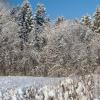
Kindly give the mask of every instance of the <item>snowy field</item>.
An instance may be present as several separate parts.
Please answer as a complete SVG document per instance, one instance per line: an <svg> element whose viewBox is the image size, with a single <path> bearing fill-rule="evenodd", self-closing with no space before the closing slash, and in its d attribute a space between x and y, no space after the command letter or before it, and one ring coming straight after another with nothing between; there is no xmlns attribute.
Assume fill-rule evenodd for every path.
<svg viewBox="0 0 100 100"><path fill-rule="evenodd" d="M0 77L0 100L100 100L100 82L99 78L100 76L96 75L88 75L84 77L81 77L77 76L62 78L56 78L32 77L27 77L29 76L24 77L16 76L17 77L12 76L6 77Z"/></svg>
<svg viewBox="0 0 100 100"><path fill-rule="evenodd" d="M34 86L38 88L43 87L45 85L52 85L56 84L54 85L58 84L61 80L64 80L64 78L49 78L39 77L35 77L25 76L27 77L23 76L22 77L20 76L15 76L17 77L13 76L9 77L11 76L6 77L4 76L2 77L0 77L0 90L8 88L21 88L25 87Z"/></svg>

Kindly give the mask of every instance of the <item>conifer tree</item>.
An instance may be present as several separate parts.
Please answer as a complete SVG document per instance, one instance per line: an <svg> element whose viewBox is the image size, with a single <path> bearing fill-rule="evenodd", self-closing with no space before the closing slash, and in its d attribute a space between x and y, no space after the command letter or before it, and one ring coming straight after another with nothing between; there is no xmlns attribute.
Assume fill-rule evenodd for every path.
<svg viewBox="0 0 100 100"><path fill-rule="evenodd" d="M56 24L59 24L65 20L63 16L61 16L57 18Z"/></svg>
<svg viewBox="0 0 100 100"><path fill-rule="evenodd" d="M10 12L11 18L15 19L17 22L18 18L18 12L20 11L20 7L19 6L12 8L12 10Z"/></svg>
<svg viewBox="0 0 100 100"><path fill-rule="evenodd" d="M49 20L46 15L46 9L43 4L38 4L36 9L35 18L34 19L36 20L36 24L42 26L43 24L44 23L45 23Z"/></svg>
<svg viewBox="0 0 100 100"><path fill-rule="evenodd" d="M90 29L91 25L91 20L90 16L86 15L88 16L83 16L82 21L81 19L81 23L85 26L89 27Z"/></svg>
<svg viewBox="0 0 100 100"><path fill-rule="evenodd" d="M18 16L18 23L20 27L20 32L19 33L20 35L19 36L24 42L28 42L28 38L29 34L32 30L33 26L33 18L32 9L28 0L24 0L23 4Z"/></svg>
<svg viewBox="0 0 100 100"><path fill-rule="evenodd" d="M94 19L92 25L92 30L95 32L100 33L100 7L97 7L96 11L93 17L94 17Z"/></svg>
<svg viewBox="0 0 100 100"><path fill-rule="evenodd" d="M46 41L47 41L45 36L43 35L44 33L44 27L46 27L48 22L49 22L49 18L48 18L46 13L46 9L43 4L38 4L36 10L36 12L34 16L35 24L35 30L34 39L35 37L34 42L34 48L39 51L41 51L44 46L46 45Z"/></svg>

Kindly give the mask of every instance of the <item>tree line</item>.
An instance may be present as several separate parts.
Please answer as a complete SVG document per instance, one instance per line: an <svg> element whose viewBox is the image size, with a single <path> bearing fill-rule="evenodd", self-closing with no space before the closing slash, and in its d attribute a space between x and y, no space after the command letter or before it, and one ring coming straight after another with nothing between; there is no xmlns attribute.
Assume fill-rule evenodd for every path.
<svg viewBox="0 0 100 100"><path fill-rule="evenodd" d="M100 8L97 8L95 14L91 20L89 16L85 16L80 20L68 20L66 19L62 16L58 17L56 21L52 22L48 16L47 13L45 6L42 4L38 4L34 13L33 12L30 2L28 0L24 0L21 6L16 7L8 9L8 8L4 6L0 7L0 75L22 75L43 76L66 76L70 74L76 73L77 74L82 74L93 73L99 65L100 63L100 58L99 51L100 53L99 42L99 34L100 30L99 26L100 12Z"/></svg>

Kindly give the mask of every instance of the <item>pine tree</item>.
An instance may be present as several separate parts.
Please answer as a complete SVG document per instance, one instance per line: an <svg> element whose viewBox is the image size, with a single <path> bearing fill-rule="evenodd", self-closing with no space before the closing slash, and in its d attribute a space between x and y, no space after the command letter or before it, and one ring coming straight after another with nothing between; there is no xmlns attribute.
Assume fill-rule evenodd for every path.
<svg viewBox="0 0 100 100"><path fill-rule="evenodd" d="M28 42L28 38L29 34L32 30L33 26L33 18L32 9L28 0L24 0L23 4L18 16L18 23L20 27L20 32L19 33L20 35L19 36L24 42Z"/></svg>
<svg viewBox="0 0 100 100"><path fill-rule="evenodd" d="M34 16L35 24L35 28L34 41L34 48L39 51L41 51L44 46L46 45L46 41L47 41L45 36L43 35L44 33L44 27L46 27L48 22L49 22L49 18L47 18L46 9L43 4L38 4L36 10L36 12Z"/></svg>
<svg viewBox="0 0 100 100"><path fill-rule="evenodd" d="M91 25L91 20L90 16L86 15L88 16L83 16L82 21L81 19L81 23L85 26L89 27L90 29Z"/></svg>
<svg viewBox="0 0 100 100"><path fill-rule="evenodd" d="M56 24L59 24L65 20L63 16L61 16L57 18Z"/></svg>
<svg viewBox="0 0 100 100"><path fill-rule="evenodd" d="M12 8L10 12L10 14L11 18L15 19L17 22L18 18L18 12L20 11L20 7L18 6L13 8Z"/></svg>
<svg viewBox="0 0 100 100"><path fill-rule="evenodd" d="M46 9L43 4L38 4L36 10L35 17L34 15L35 18L34 19L36 20L36 24L42 26L43 24L44 23L45 23L49 20L46 15Z"/></svg>
<svg viewBox="0 0 100 100"><path fill-rule="evenodd" d="M100 33L100 7L97 7L96 11L93 17L94 17L94 19L92 25L92 30L97 33Z"/></svg>

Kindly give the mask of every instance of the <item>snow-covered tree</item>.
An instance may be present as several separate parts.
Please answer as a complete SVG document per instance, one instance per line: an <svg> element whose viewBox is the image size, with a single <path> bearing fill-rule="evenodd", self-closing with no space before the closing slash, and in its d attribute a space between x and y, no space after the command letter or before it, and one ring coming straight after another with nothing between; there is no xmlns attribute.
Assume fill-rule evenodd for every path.
<svg viewBox="0 0 100 100"><path fill-rule="evenodd" d="M94 33L88 28L81 24L77 21L66 20L65 21L63 17L59 17L57 21L58 21L59 24L54 24L54 22L50 22L47 20L46 11L43 5L38 5L36 13L33 19L32 10L32 9L28 0L24 0L23 4L18 11L18 15L17 20L12 20L12 16L16 17L16 9L13 9L10 13L9 9L2 5L2 7L0 4L0 74L7 75L23 75L44 76L65 76L69 75L73 73L88 74L86 73L94 72L94 70L100 63L100 44L99 42L100 38L100 34ZM87 27L89 25L89 21L87 17L85 17L84 19L84 23ZM96 25L94 25L98 30L99 20L95 20L97 21ZM96 12L98 16L100 11ZM99 19L98 17L95 18Z"/></svg>
<svg viewBox="0 0 100 100"><path fill-rule="evenodd" d="M34 34L33 38L34 36L34 41L33 39L34 43L33 42L34 46L35 49L41 51L39 50L43 50L42 49L47 43L46 35L44 35L45 33L45 28L48 26L49 22L49 18L48 18L46 13L46 9L43 4L38 4L36 8L36 11L34 17L35 23Z"/></svg>
<svg viewBox="0 0 100 100"><path fill-rule="evenodd" d="M13 19L17 21L18 19L18 15L20 8L18 5L17 7L13 7L11 11L10 10L10 14L12 18Z"/></svg>
<svg viewBox="0 0 100 100"><path fill-rule="evenodd" d="M65 20L63 16L61 16L57 18L56 25L59 24Z"/></svg>
<svg viewBox="0 0 100 100"><path fill-rule="evenodd" d="M14 21L12 21L12 19L9 12L10 12L10 9L8 7L4 6L1 11L2 16L0 18L0 60L1 58L0 63L0 73L4 75L6 75L12 71L14 70L14 63L18 61L14 61L14 58L16 54L15 52L17 52L17 48L15 51L14 47L15 49L15 45L18 41L17 34L18 30L18 26L16 22Z"/></svg>
<svg viewBox="0 0 100 100"><path fill-rule="evenodd" d="M23 4L19 13L18 23L20 27L19 36L19 37L23 40L21 41L28 42L28 39L30 38L28 38L31 31L32 31L33 25L33 18L32 9L30 4L28 0L24 0Z"/></svg>
<svg viewBox="0 0 100 100"><path fill-rule="evenodd" d="M40 25L41 26L49 20L47 17L46 13L46 9L43 4L38 4L36 10L34 17L35 21L36 19L36 24Z"/></svg>
<svg viewBox="0 0 100 100"><path fill-rule="evenodd" d="M88 16L83 16L81 20L81 23L85 26L90 28L91 26L91 20L90 16L86 15Z"/></svg>
<svg viewBox="0 0 100 100"><path fill-rule="evenodd" d="M97 33L100 33L100 7L97 7L96 11L93 17L94 17L92 25L92 30Z"/></svg>

